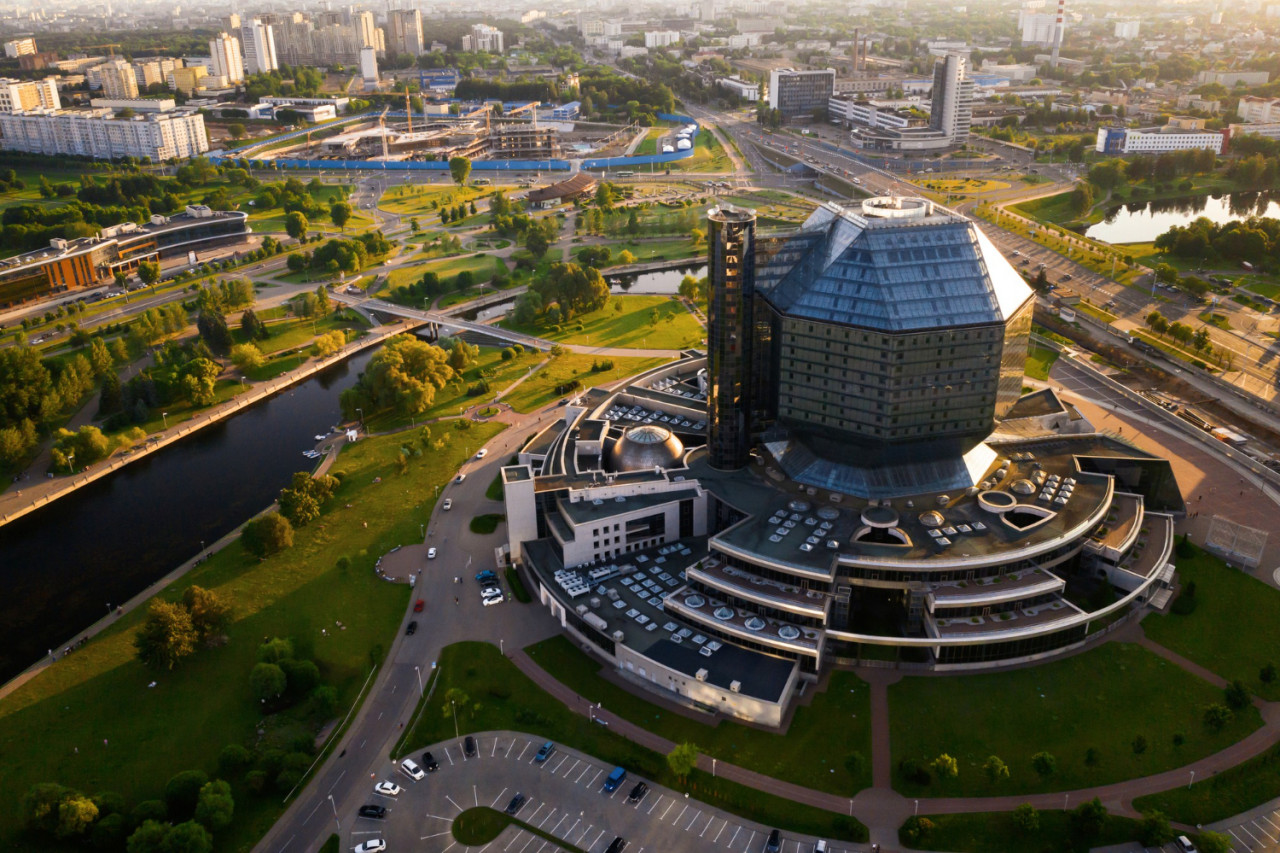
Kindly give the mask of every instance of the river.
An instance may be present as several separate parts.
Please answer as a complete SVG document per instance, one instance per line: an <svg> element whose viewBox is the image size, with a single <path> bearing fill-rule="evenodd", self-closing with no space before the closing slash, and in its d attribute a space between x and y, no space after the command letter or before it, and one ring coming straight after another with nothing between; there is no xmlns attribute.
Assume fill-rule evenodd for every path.
<svg viewBox="0 0 1280 853"><path fill-rule="evenodd" d="M1090 226L1085 232L1085 236L1113 244L1150 242L1173 226L1184 226L1200 217L1205 217L1218 224L1259 216L1280 218L1280 196L1273 192L1239 192L1218 196L1200 196L1145 202L1133 202L1112 210L1102 222Z"/></svg>
<svg viewBox="0 0 1280 853"><path fill-rule="evenodd" d="M199 552L202 541L210 544L271 503L294 472L314 467L301 453L315 445L314 437L339 421L338 394L353 383L374 351L366 351L251 408L130 465L0 529L0 587L6 592L0 605L0 683L13 676L105 614L108 607L124 602Z"/></svg>
<svg viewBox="0 0 1280 853"><path fill-rule="evenodd" d="M699 261L690 261L688 265L675 268L620 275L604 275L610 283L610 291L617 294L654 295L668 295L677 293L680 283L687 274L699 279L707 274L706 264ZM475 322L486 322L509 313L513 306L515 297L510 300L490 305L483 309L470 311L460 315L465 319Z"/></svg>

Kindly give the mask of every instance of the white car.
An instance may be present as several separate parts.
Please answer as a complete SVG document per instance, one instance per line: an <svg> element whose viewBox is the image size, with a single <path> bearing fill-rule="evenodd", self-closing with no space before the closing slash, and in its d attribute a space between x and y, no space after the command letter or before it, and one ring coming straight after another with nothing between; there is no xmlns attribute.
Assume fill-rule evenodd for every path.
<svg viewBox="0 0 1280 853"><path fill-rule="evenodd" d="M375 793L390 797L396 797L401 793L402 789L394 783L389 781L383 781L377 783L374 788Z"/></svg>
<svg viewBox="0 0 1280 853"><path fill-rule="evenodd" d="M353 848L354 853L381 853L387 849L386 841L376 838L367 840Z"/></svg>
<svg viewBox="0 0 1280 853"><path fill-rule="evenodd" d="M482 600L482 604L486 607L502 603L506 599L500 594L495 596L483 597Z"/></svg>
<svg viewBox="0 0 1280 853"><path fill-rule="evenodd" d="M481 459L487 456L487 448L482 448L476 453L475 458L477 459Z"/></svg>
<svg viewBox="0 0 1280 853"><path fill-rule="evenodd" d="M435 559L437 555L437 549L434 547L429 547L427 554L427 559Z"/></svg>
<svg viewBox="0 0 1280 853"><path fill-rule="evenodd" d="M405 774L416 781L421 781L425 776L425 771L411 759L407 758L401 761L400 768Z"/></svg>
<svg viewBox="0 0 1280 853"><path fill-rule="evenodd" d="M445 511L451 510L452 502L451 498L446 498L441 508Z"/></svg>

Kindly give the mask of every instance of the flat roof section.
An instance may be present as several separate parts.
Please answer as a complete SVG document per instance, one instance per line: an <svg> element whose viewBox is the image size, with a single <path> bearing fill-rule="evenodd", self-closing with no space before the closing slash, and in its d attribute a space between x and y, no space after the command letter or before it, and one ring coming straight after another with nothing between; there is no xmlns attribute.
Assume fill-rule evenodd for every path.
<svg viewBox="0 0 1280 853"><path fill-rule="evenodd" d="M739 682L739 693L771 703L779 703L783 697L783 691L796 665L795 661L771 656L749 650L730 644L724 644L709 657L702 655L697 647L663 638L656 641L646 648L635 650L661 664L695 678L698 671L705 669L707 673L706 682L729 692L734 681Z"/></svg>

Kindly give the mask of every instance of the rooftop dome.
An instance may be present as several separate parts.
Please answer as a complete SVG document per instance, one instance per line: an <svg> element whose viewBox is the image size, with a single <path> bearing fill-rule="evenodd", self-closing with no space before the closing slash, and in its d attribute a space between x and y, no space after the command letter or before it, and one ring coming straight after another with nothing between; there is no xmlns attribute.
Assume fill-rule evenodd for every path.
<svg viewBox="0 0 1280 853"><path fill-rule="evenodd" d="M669 429L656 425L642 425L628 429L612 446L612 461L615 469L622 471L646 470L655 467L670 467L680 459L684 450L683 444Z"/></svg>

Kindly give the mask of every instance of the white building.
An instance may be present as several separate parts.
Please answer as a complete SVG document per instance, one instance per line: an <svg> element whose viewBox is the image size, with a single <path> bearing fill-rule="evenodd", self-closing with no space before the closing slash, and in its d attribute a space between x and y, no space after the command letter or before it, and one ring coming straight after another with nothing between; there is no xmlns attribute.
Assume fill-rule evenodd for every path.
<svg viewBox="0 0 1280 853"><path fill-rule="evenodd" d="M212 66L211 72L212 76L221 76L233 83L244 81L244 62L239 39L226 32L222 32L209 42Z"/></svg>
<svg viewBox="0 0 1280 853"><path fill-rule="evenodd" d="M25 113L0 114L0 133L4 149L53 155L80 156L96 159L115 159L126 157L164 161L194 157L206 152L209 148L203 116L193 110L186 110L138 115L128 119L117 118L109 108L73 111L43 110Z"/></svg>
<svg viewBox="0 0 1280 853"><path fill-rule="evenodd" d="M934 67L930 127L945 134L952 144L962 144L968 140L972 120L973 82L967 73L968 58L958 53L951 53L939 60Z"/></svg>
<svg viewBox="0 0 1280 853"><path fill-rule="evenodd" d="M57 78L51 76L39 81L22 81L0 77L0 113L22 112L44 108L54 110L62 109L57 86Z"/></svg>
<svg viewBox="0 0 1280 853"><path fill-rule="evenodd" d="M378 82L379 76L377 61L376 48L372 46L366 46L361 48L360 55L360 68L362 80L367 84Z"/></svg>
<svg viewBox="0 0 1280 853"><path fill-rule="evenodd" d="M1256 135L1275 140L1280 140L1280 121L1270 121L1245 124L1231 124L1228 128L1229 138L1234 140L1238 137L1246 135Z"/></svg>
<svg viewBox="0 0 1280 853"><path fill-rule="evenodd" d="M260 19L254 18L241 28L240 38L246 70L250 74L266 73L279 68L273 30L271 24L264 24Z"/></svg>
<svg viewBox="0 0 1280 853"><path fill-rule="evenodd" d="M136 81L140 91L157 84L165 84L169 76L175 69L184 67L184 60L165 57L153 59L134 60L132 64Z"/></svg>
<svg viewBox="0 0 1280 853"><path fill-rule="evenodd" d="M666 47L678 43L681 39L679 31L671 31L646 31L644 34L644 46L647 48L657 48Z"/></svg>
<svg viewBox="0 0 1280 853"><path fill-rule="evenodd" d="M124 99L137 98L139 94L139 90L135 73L132 67L125 59L115 59L102 64L93 69L97 72L104 98Z"/></svg>
<svg viewBox="0 0 1280 853"><path fill-rule="evenodd" d="M1161 153L1184 150L1209 150L1222 153L1225 136L1220 132L1200 130L1185 130L1168 126L1160 128L1132 129L1120 127L1102 127L1098 130L1095 150L1099 153L1111 155L1128 154Z"/></svg>
<svg viewBox="0 0 1280 853"><path fill-rule="evenodd" d="M92 98L89 104L94 108L102 108L117 112L127 109L132 110L136 113L163 113L176 109L176 101L171 98L110 99L104 98Z"/></svg>
<svg viewBox="0 0 1280 853"><path fill-rule="evenodd" d="M756 102L760 100L760 87L758 83L751 83L736 77L717 78L716 82L718 86L731 92L746 101Z"/></svg>
<svg viewBox="0 0 1280 853"><path fill-rule="evenodd" d="M1000 76L1007 78L1013 83L1023 83L1028 82L1038 76L1038 70L1035 65L1025 64L1001 64L993 62L989 59L984 59L980 69L981 73Z"/></svg>
<svg viewBox="0 0 1280 853"><path fill-rule="evenodd" d="M1280 121L1280 99L1251 96L1244 96L1239 99L1237 110L1237 116L1245 122L1253 122L1266 123Z"/></svg>
<svg viewBox="0 0 1280 853"><path fill-rule="evenodd" d="M1054 44L1056 28L1056 17L1052 14L1022 14L1020 25L1022 46L1050 46Z"/></svg>
<svg viewBox="0 0 1280 853"><path fill-rule="evenodd" d="M1136 20L1128 21L1116 21L1114 29L1114 34L1115 38L1125 40L1135 39L1139 37L1140 21Z"/></svg>
<svg viewBox="0 0 1280 853"><path fill-rule="evenodd" d="M9 41L4 43L5 56L9 58L17 58L24 55L32 55L38 52L35 40L32 36Z"/></svg>
<svg viewBox="0 0 1280 853"><path fill-rule="evenodd" d="M502 31L494 27L484 24L477 24L472 26L471 33L462 38L462 49L466 52L480 52L501 54L504 50L504 39Z"/></svg>
<svg viewBox="0 0 1280 853"><path fill-rule="evenodd" d="M1197 76L1197 83L1201 85L1212 83L1218 83L1229 89L1239 85L1253 86L1258 85L1264 85L1269 82L1269 72L1263 71L1244 72L1240 71L1200 71Z"/></svg>

